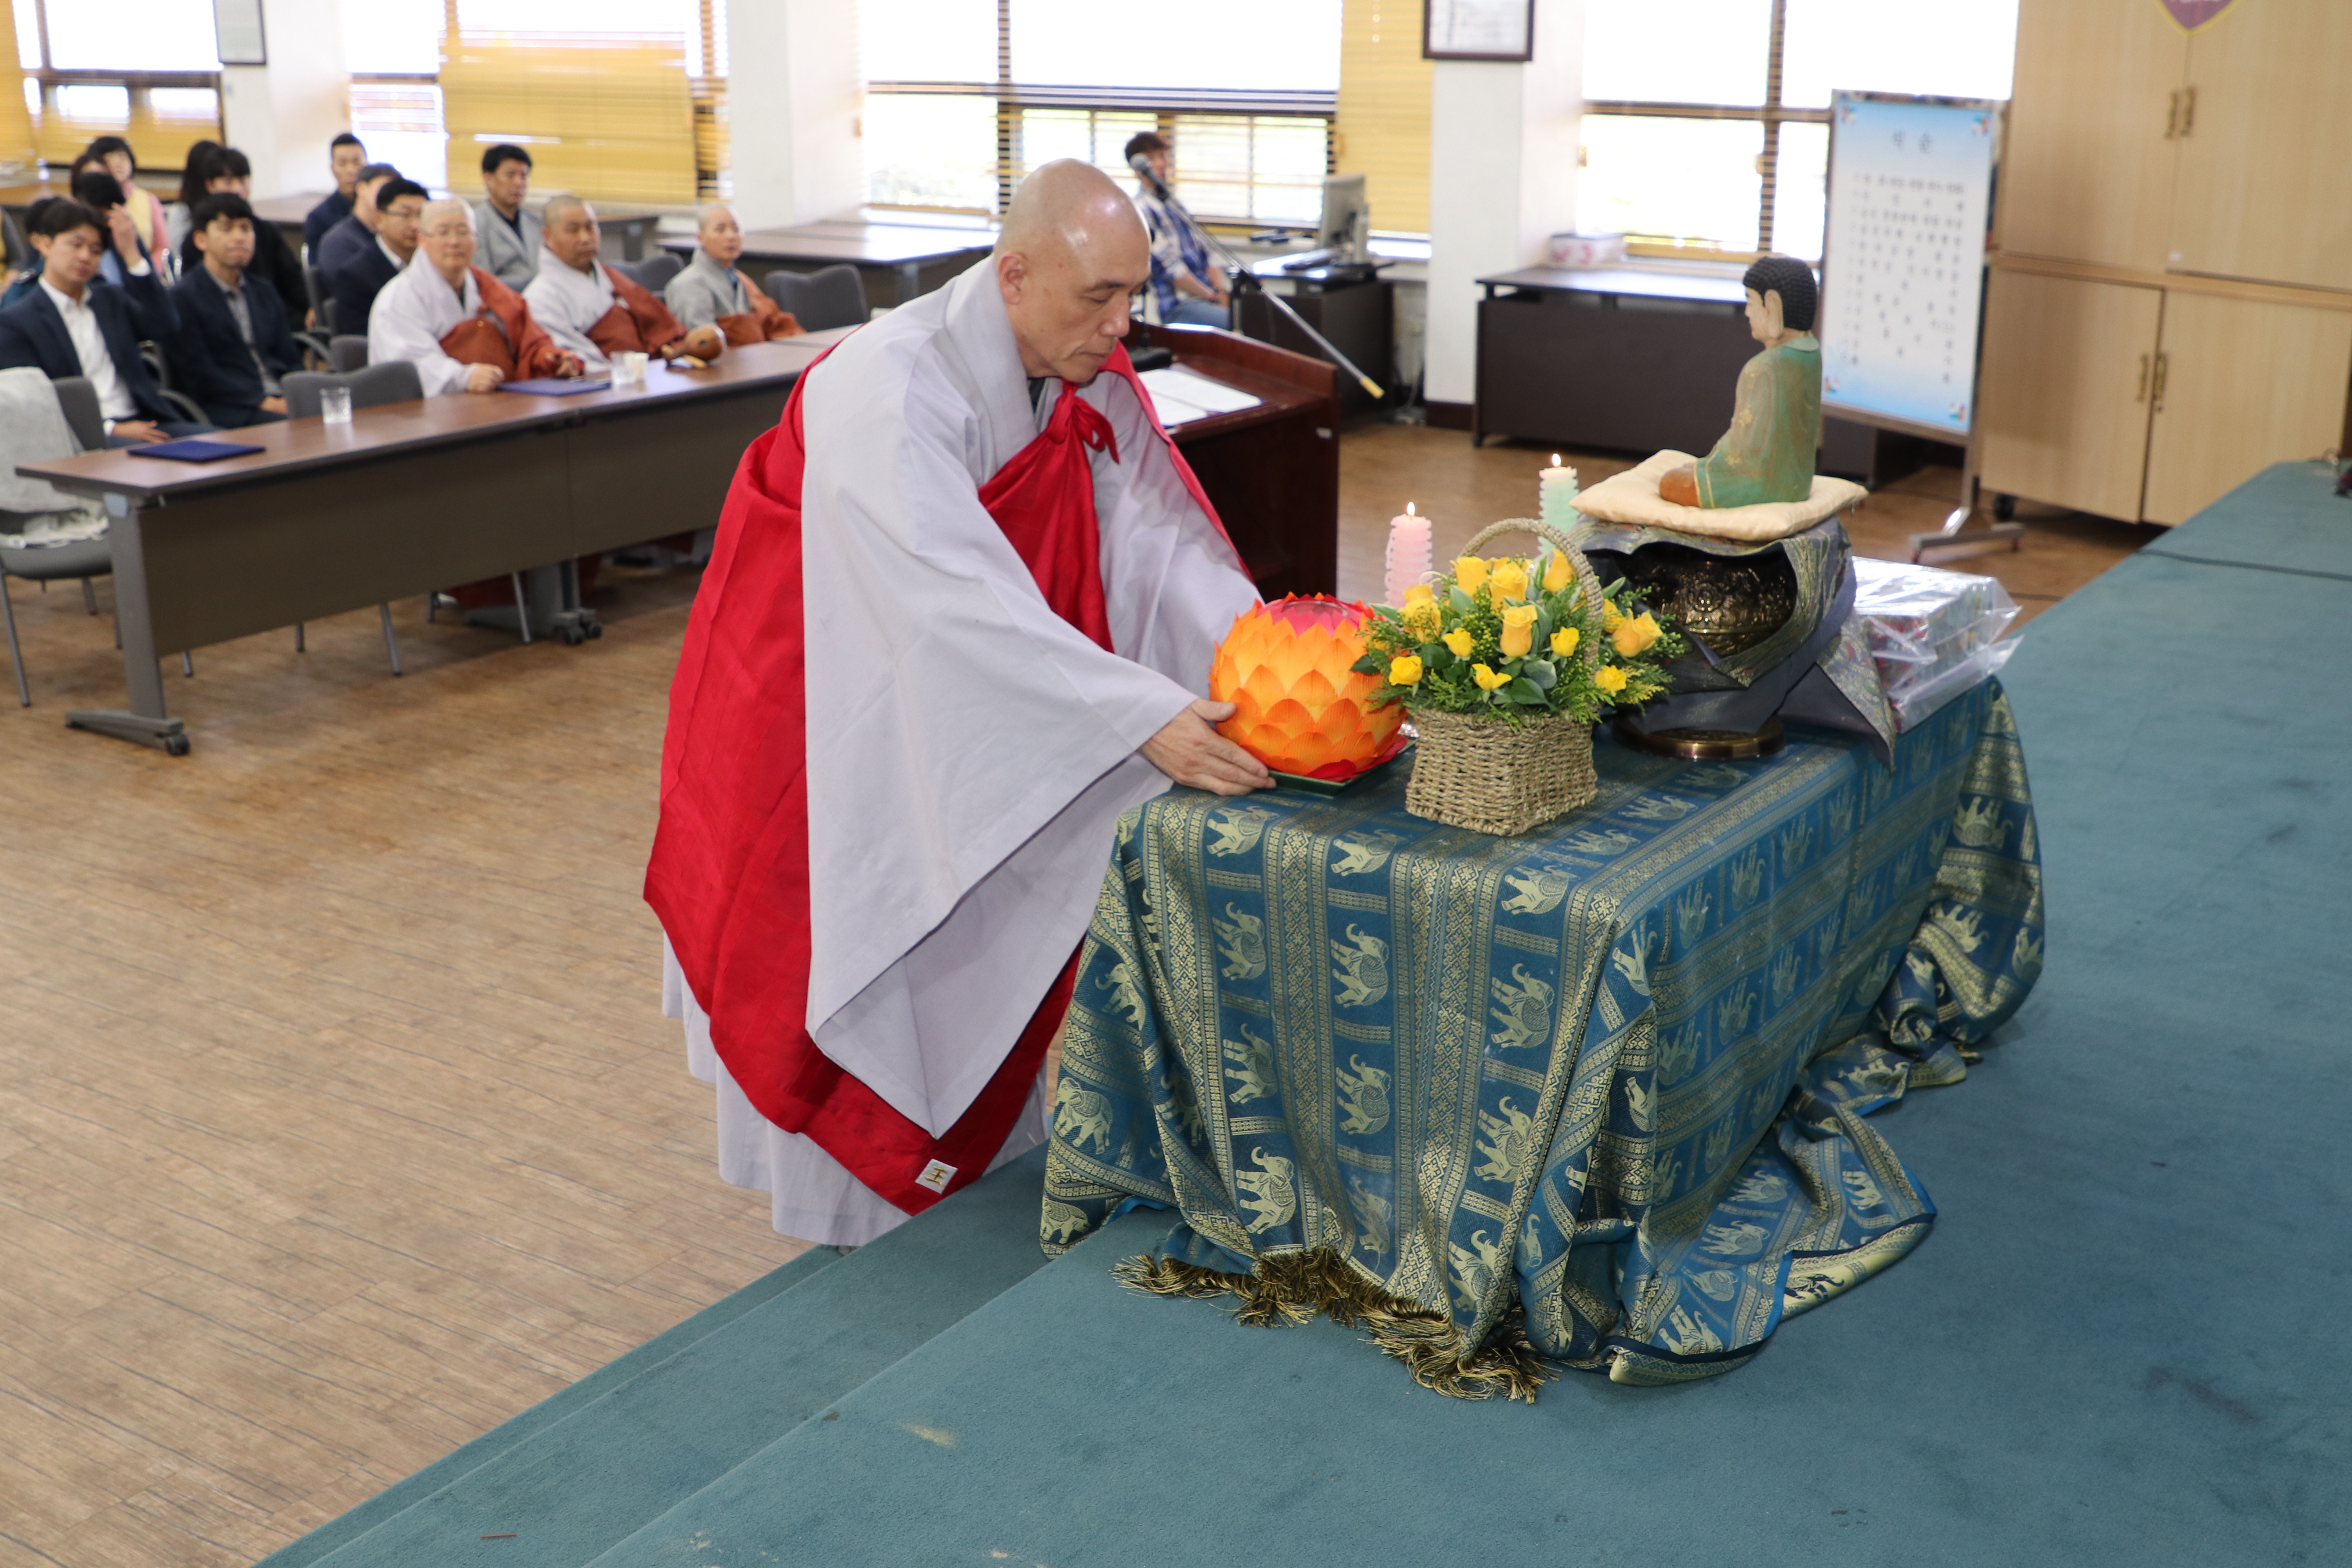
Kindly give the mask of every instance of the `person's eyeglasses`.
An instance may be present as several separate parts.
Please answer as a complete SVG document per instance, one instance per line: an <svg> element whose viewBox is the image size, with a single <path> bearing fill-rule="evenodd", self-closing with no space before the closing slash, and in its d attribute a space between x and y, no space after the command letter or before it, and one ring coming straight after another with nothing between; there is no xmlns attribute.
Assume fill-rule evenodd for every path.
<svg viewBox="0 0 2352 1568"><path fill-rule="evenodd" d="M422 230L424 237L437 239L452 238L470 234L470 228L467 226L457 226L441 225Z"/></svg>

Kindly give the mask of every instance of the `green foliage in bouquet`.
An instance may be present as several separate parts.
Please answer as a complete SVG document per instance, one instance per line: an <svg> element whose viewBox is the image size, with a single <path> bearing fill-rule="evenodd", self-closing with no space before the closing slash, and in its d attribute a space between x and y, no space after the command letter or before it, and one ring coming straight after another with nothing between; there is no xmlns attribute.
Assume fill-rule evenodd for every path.
<svg viewBox="0 0 2352 1568"><path fill-rule="evenodd" d="M1532 559L1460 557L1453 576L1411 589L1402 606L1377 606L1364 628L1368 653L1351 668L1385 680L1369 700L1374 707L1400 701L1409 709L1487 716L1513 724L1553 714L1591 724L1607 706L1634 707L1667 691L1672 678L1663 666L1686 647L1622 582L1606 588L1599 604L1591 604L1568 556L1549 549ZM1601 658L1590 665L1585 655L1597 647Z"/></svg>

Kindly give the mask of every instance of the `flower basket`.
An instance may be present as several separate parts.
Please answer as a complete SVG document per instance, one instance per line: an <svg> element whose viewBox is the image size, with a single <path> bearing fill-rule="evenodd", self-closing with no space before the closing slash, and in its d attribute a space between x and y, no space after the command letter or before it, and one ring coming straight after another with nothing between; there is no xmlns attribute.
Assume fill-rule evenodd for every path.
<svg viewBox="0 0 2352 1568"><path fill-rule="evenodd" d="M1533 719L1517 725L1470 715L1429 710L1413 716L1418 734L1405 805L1414 816L1492 835L1517 835L1592 801L1598 788L1592 757L1591 725L1561 715Z"/></svg>
<svg viewBox="0 0 2352 1568"><path fill-rule="evenodd" d="M1590 802L1597 792L1591 729L1604 706L1636 704L1665 689L1670 680L1662 665L1683 647L1622 584L1604 591L1590 564L1563 531L1536 520L1514 518L1480 531L1450 578L1412 588L1403 606L1380 608L1367 630L1369 652L1354 668L1387 675L1373 700L1408 708L1418 733L1406 809L1425 818L1491 835L1517 835ZM1475 549L1498 535L1517 531L1536 535L1549 547L1533 558L1479 559Z"/></svg>

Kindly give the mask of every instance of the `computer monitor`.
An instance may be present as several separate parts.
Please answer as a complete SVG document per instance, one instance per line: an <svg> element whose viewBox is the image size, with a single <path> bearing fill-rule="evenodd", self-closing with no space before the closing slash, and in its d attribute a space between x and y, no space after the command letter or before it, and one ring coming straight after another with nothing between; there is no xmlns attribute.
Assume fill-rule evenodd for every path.
<svg viewBox="0 0 2352 1568"><path fill-rule="evenodd" d="M1359 259L1354 251L1360 239L1360 231L1369 232L1369 214L1365 176L1360 174L1328 176L1324 181L1321 216L1316 245L1346 259Z"/></svg>

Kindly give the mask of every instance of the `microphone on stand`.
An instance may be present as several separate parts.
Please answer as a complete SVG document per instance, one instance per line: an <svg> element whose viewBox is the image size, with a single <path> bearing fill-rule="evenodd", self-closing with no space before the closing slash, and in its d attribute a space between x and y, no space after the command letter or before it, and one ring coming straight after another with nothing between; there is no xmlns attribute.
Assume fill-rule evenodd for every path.
<svg viewBox="0 0 2352 1568"><path fill-rule="evenodd" d="M1148 183L1156 196L1162 200L1171 199L1171 192L1152 165L1147 154L1139 152L1129 159L1130 168Z"/></svg>

